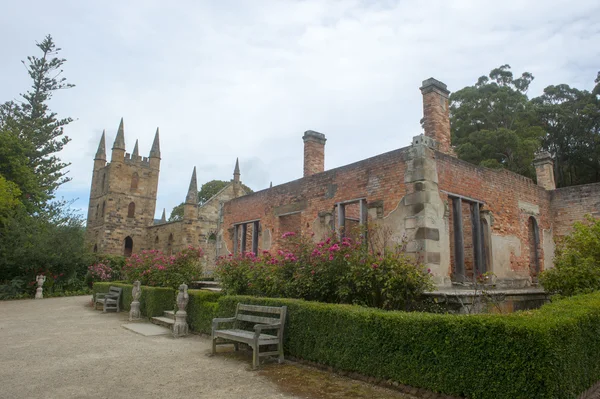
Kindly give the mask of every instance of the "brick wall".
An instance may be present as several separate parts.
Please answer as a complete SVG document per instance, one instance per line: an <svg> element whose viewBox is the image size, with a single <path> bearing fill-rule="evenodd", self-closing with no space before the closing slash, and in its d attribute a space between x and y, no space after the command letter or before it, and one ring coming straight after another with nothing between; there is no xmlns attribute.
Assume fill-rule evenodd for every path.
<svg viewBox="0 0 600 399"><path fill-rule="evenodd" d="M600 183L591 184L561 188L551 191L552 209L552 214L554 221L555 234L559 237L568 234L574 222L583 220L586 214L590 214L595 217L600 217Z"/></svg>
<svg viewBox="0 0 600 399"><path fill-rule="evenodd" d="M255 219L259 219L262 227L261 239L267 229L273 238L272 245L276 246L276 241L288 228L284 219L283 225L279 216L298 212L300 222L294 221L302 234L312 232L315 221L319 221L319 214L334 215L336 202L362 198L366 198L367 205L380 204L384 210L380 216L385 216L395 209L406 192L404 177L408 152L409 148L403 148L339 168L316 174L232 200L224 205L224 218L223 227L226 232L223 236L228 248L232 248L233 224ZM265 249L264 240L260 239L260 249Z"/></svg>
<svg viewBox="0 0 600 399"><path fill-rule="evenodd" d="M497 170L479 167L440 152L436 152L439 185L443 198L447 200L445 192L470 198L483 202L482 211L487 211L491 216L491 226L493 259L492 271L506 277L513 275L528 276L530 260L528 221L531 216L535 217L539 227L540 239L543 240L543 229L548 237L552 228L550 212L550 192L535 184L532 180L505 170ZM468 243L472 236L469 208L463 208L463 224L465 244L465 267L472 269L472 253ZM450 217L450 237L452 243L453 231ZM540 263L543 264L543 251L540 251ZM449 208L451 217L451 204Z"/></svg>

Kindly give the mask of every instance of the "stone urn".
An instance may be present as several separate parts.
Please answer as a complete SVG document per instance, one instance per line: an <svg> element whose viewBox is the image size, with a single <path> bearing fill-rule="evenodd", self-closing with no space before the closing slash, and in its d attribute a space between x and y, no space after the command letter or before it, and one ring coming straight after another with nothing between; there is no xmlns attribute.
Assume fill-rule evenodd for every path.
<svg viewBox="0 0 600 399"><path fill-rule="evenodd" d="M37 275L36 277L36 281L38 286L36 290L35 299L43 299L43 289L42 287L44 283L46 280L46 276L42 275Z"/></svg>
<svg viewBox="0 0 600 399"><path fill-rule="evenodd" d="M187 291L188 287L186 284L181 284L179 287L179 292L177 296L177 305L178 309L175 315L175 322L173 326L173 337L179 337L184 336L188 334L189 330L187 322L187 315L186 308L189 301L189 295Z"/></svg>
<svg viewBox="0 0 600 399"><path fill-rule="evenodd" d="M136 321L141 319L140 303L139 301L141 294L141 285L140 281L136 281L133 283L132 296L132 301L130 307L129 317L129 321Z"/></svg>

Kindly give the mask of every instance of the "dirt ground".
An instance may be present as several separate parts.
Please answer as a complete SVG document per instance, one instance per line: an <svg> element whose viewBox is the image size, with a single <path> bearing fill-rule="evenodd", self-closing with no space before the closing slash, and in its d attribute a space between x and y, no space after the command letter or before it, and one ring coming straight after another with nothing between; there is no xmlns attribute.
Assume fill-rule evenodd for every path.
<svg viewBox="0 0 600 399"><path fill-rule="evenodd" d="M146 337L120 327L127 322L127 312L104 314L89 307L90 296L36 300L0 301L0 398L121 398L138 397L161 398L189 397L222 399L229 398L302 398L313 399L336 398L356 398L410 399L410 396L298 364L286 362L282 365L271 363L264 365L259 372L250 370L251 358L249 353L240 352L233 354L228 346L220 348L223 353L210 358L210 339L194 335L178 339L167 336Z"/></svg>

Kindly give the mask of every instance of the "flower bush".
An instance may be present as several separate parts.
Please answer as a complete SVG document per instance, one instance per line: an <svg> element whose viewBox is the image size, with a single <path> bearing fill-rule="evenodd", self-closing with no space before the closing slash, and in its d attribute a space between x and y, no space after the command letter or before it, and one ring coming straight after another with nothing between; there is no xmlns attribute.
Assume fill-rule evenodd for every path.
<svg viewBox="0 0 600 399"><path fill-rule="evenodd" d="M108 265L103 263L96 263L89 266L88 269L89 272L93 281L110 281L113 276L113 272L112 268Z"/></svg>
<svg viewBox="0 0 600 399"><path fill-rule="evenodd" d="M402 248L398 246L395 250L378 252L368 249L361 240L347 237L338 240L332 237L315 244L309 237L300 237L291 232L282 235L282 248L274 252L264 251L260 254L248 253L238 256L223 257L218 260L216 273L225 291L229 294L295 298L332 303L348 303L388 309L407 309L425 291L433 288L430 272L405 254Z"/></svg>
<svg viewBox="0 0 600 399"><path fill-rule="evenodd" d="M184 283L188 284L192 281L199 279L202 275L203 269L202 265L203 253L202 249L191 246L172 256L166 255L158 250L149 250L136 254L131 255L127 260L123 268L123 273L125 280L131 283L139 279L143 285L162 287L170 287L177 288L180 284Z"/></svg>

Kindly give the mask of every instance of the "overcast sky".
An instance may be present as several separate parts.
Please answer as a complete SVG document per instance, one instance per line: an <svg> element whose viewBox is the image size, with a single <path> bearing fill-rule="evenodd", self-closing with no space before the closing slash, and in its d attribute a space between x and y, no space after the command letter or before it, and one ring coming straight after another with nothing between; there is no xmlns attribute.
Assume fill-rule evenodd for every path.
<svg viewBox="0 0 600 399"><path fill-rule="evenodd" d="M71 164L69 175L73 180L60 188L58 195L76 200L74 206L87 212L93 159L102 131L106 128L108 157L121 116L125 122L125 136L128 153L139 138L140 155L148 155L156 128L160 126L162 159L156 215L184 201L193 167L197 167L199 185L213 179L231 180L236 156L240 159L241 180L255 191L302 177L303 131L312 129L327 136L325 167L330 169L411 144L411 137L421 133L422 102L419 87L423 79L434 77L446 83L452 92L472 83L499 65L510 64L516 76L527 70L536 76L528 94L538 96L547 85L564 83L583 89L591 89L600 65L600 4L599 0L407 1L343 0L269 1L253 0L175 1L39 1L5 2L0 8L0 35L3 39L0 63L0 101L15 99L31 84L21 61L29 55L38 53L34 43L51 33L67 61L64 76L77 87L56 93L50 107L61 115L76 119L65 131L72 140L59 155Z"/></svg>

